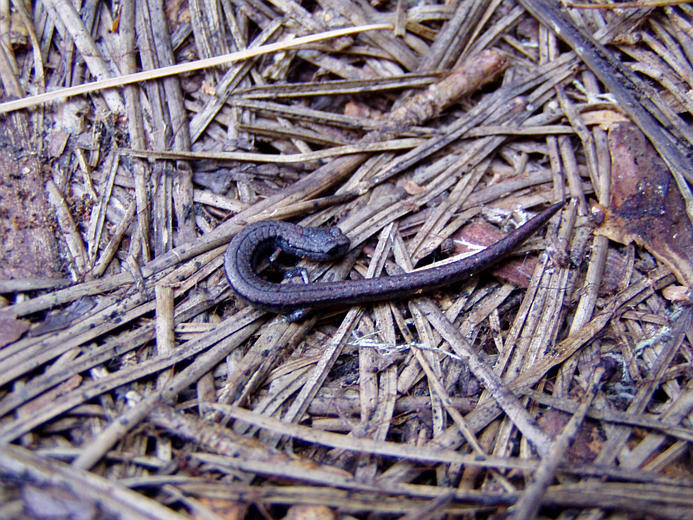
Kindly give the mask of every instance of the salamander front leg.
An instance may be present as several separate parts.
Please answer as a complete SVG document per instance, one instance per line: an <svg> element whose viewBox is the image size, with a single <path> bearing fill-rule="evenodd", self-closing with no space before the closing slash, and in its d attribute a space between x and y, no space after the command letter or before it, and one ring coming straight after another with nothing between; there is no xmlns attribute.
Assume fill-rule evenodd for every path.
<svg viewBox="0 0 693 520"><path fill-rule="evenodd" d="M284 319L289 322L292 323L302 320L311 316L314 312L314 307L303 307L301 308L297 308L286 314L284 314Z"/></svg>

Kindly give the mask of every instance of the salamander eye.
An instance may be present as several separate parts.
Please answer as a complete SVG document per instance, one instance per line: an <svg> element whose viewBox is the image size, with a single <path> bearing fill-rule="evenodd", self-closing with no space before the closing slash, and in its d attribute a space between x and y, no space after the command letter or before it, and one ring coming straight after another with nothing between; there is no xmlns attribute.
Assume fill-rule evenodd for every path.
<svg viewBox="0 0 693 520"><path fill-rule="evenodd" d="M347 236L343 234L341 230L335 226L329 229L329 233L331 237L332 244L329 250L329 256L333 258L344 256L348 252L350 245L350 241Z"/></svg>
<svg viewBox="0 0 693 520"><path fill-rule="evenodd" d="M327 255L331 258L338 258L344 256L348 252L349 248L349 242L340 241L333 244L328 250Z"/></svg>

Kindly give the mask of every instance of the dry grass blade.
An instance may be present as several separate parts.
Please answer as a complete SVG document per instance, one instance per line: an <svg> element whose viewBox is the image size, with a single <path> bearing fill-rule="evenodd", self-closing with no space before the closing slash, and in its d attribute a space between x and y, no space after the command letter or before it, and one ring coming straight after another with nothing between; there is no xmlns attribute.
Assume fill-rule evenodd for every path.
<svg viewBox="0 0 693 520"><path fill-rule="evenodd" d="M372 24L366 26L335 30L320 34L296 38L291 41L272 44L251 50L237 52L205 59L194 62L168 66L160 69L129 74L129 75L100 80L90 83L25 98L0 104L0 113L6 113L65 98L125 85L172 76L192 71L205 69L252 58L261 55L289 49L327 39L338 38L363 31L391 29L391 26L384 24Z"/></svg>

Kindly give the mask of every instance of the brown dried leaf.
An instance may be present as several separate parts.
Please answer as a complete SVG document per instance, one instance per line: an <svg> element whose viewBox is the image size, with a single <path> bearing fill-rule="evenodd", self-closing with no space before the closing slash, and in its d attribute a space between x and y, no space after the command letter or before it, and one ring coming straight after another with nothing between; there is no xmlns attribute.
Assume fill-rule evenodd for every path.
<svg viewBox="0 0 693 520"><path fill-rule="evenodd" d="M405 180L402 185L408 195L416 195L425 192L426 188L414 182L409 180Z"/></svg>
<svg viewBox="0 0 693 520"><path fill-rule="evenodd" d="M465 227L455 235L455 254L459 254L478 250L489 246L503 238L504 234L492 225L484 221L475 221ZM519 287L527 288L533 272L536 266L536 258L529 256L523 256L502 260L491 272L499 278Z"/></svg>
<svg viewBox="0 0 693 520"><path fill-rule="evenodd" d="M671 285L666 287L662 290L662 294L667 300L677 302L690 302L693 297L690 287L685 287L678 285Z"/></svg>
<svg viewBox="0 0 693 520"><path fill-rule="evenodd" d="M350 100L345 104L344 109L344 115L357 118L372 119L379 119L382 117L382 113L365 104Z"/></svg>
<svg viewBox="0 0 693 520"><path fill-rule="evenodd" d="M31 324L25 320L20 320L11 315L0 312L0 348L5 346L15 341L24 334Z"/></svg>
<svg viewBox="0 0 693 520"><path fill-rule="evenodd" d="M610 208L606 210L606 219L596 232L623 244L635 243L644 247L670 268L678 280L686 286L693 285L693 266L690 260L693 256L693 230L685 210L684 202L667 167L641 131L633 123L615 125L610 131L608 139L612 160L612 178Z"/></svg>
<svg viewBox="0 0 693 520"><path fill-rule="evenodd" d="M570 446L566 454L566 459L571 462L578 463L588 463L593 461L598 455L605 440L598 424L591 421L586 421L581 426L576 437ZM548 434L555 439L561 432L570 419L570 415L557 410L549 410L538 419L538 422L544 432Z"/></svg>

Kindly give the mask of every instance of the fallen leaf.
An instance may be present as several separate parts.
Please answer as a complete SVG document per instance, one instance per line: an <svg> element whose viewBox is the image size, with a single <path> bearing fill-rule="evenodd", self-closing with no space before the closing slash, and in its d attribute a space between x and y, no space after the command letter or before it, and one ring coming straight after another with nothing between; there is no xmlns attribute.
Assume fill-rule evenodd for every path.
<svg viewBox="0 0 693 520"><path fill-rule="evenodd" d="M595 232L623 244L635 243L644 247L655 257L669 267L679 282L688 287L693 285L693 229L686 213L684 201L666 165L640 130L630 122L614 126L609 132L608 140L612 161L612 177L609 209L605 209L605 220Z"/></svg>
<svg viewBox="0 0 693 520"><path fill-rule="evenodd" d="M484 221L474 221L455 234L455 255L470 252L478 252L500 240L505 236L498 228ZM497 277L518 287L527 288L536 266L536 257L524 255L506 258L499 263L490 271Z"/></svg>
<svg viewBox="0 0 693 520"><path fill-rule="evenodd" d="M31 324L27 321L18 319L15 317L6 313L0 312L0 348L5 346L15 341L24 334Z"/></svg>

